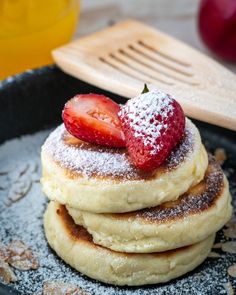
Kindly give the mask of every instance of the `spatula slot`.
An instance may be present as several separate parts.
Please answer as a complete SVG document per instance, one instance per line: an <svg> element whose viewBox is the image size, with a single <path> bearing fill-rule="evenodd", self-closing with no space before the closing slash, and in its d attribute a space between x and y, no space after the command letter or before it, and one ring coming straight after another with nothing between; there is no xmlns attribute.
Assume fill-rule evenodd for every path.
<svg viewBox="0 0 236 295"><path fill-rule="evenodd" d="M155 73L153 73L151 74L149 69L147 67L146 69L141 65L140 67L140 64L134 62L130 63L130 60L125 59L122 55L115 54L110 52L109 57L112 59L119 63L124 66L135 72L141 77L143 77L143 81L150 80L150 82L155 84L158 83L162 83L168 85L173 85L175 84L164 77L162 78L161 78L159 73L157 78L155 75Z"/></svg>
<svg viewBox="0 0 236 295"><path fill-rule="evenodd" d="M149 45L144 41L140 40L139 39L137 43L143 47L153 52L154 52L159 55L166 59L170 60L175 63L185 67L191 67L191 64L190 64L186 62L175 58L175 57L168 55L165 53L164 53L157 49Z"/></svg>
<svg viewBox="0 0 236 295"><path fill-rule="evenodd" d="M139 78L134 74L133 74L128 70L125 68L121 68L113 63L112 63L104 58L103 57L99 57L99 60L103 63L117 71L138 81L144 83L153 83L149 80L144 80Z"/></svg>
<svg viewBox="0 0 236 295"><path fill-rule="evenodd" d="M135 53L139 54L141 56L145 57L149 60L151 60L156 63L165 67L176 72L188 77L192 77L194 75L193 73L188 71L186 68L181 65L177 64L173 64L173 62L160 55L156 54L156 52L152 51L151 51L145 47L139 46L141 45L137 42L136 44L128 45L129 50L130 49Z"/></svg>
<svg viewBox="0 0 236 295"><path fill-rule="evenodd" d="M133 49L132 45L129 45L128 48L124 49L119 49L118 52L122 55L124 55L127 59L127 63L129 59L129 64L140 64L145 72L154 73L154 75L158 74L158 78L161 75L165 76L169 79L174 80L173 83L178 82L185 83L191 85L196 85L197 83L193 81L192 76L188 75L184 75L179 71L175 69L174 71L168 67L162 65L164 64L157 63L155 60L148 58L141 54L135 52Z"/></svg>

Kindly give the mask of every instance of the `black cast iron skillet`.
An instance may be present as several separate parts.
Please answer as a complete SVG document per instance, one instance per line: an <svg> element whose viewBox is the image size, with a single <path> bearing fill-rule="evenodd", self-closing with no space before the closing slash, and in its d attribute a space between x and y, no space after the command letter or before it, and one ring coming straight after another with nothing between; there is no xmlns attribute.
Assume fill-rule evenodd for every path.
<svg viewBox="0 0 236 295"><path fill-rule="evenodd" d="M24 73L8 79L0 83L0 143L12 138L25 134L29 134L55 125L61 121L61 113L65 101L72 97L78 93L88 93L90 92L101 93L109 96L120 103L124 103L126 99L118 96L66 75L55 66L49 66ZM222 128L201 122L195 121L208 148L212 151L218 147L222 147L226 149L229 158L226 162L224 168L236 169L236 133ZM12 289L0 284L0 295L21 294ZM218 294L215 282L211 281L206 284L212 284L212 293L203 293L206 294ZM231 188L234 190L236 186L234 181L236 174L230 176ZM222 276L227 276L227 271L218 265L216 270L222 272ZM232 285L236 288L236 281L230 278ZM150 286L150 294L156 294L153 288ZM236 260L231 257L230 261L236 263Z"/></svg>

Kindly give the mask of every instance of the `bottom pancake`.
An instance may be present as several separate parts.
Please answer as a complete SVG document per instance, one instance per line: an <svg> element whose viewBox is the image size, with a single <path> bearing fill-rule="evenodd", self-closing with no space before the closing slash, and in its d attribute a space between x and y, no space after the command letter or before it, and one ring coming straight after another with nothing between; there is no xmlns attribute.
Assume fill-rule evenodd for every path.
<svg viewBox="0 0 236 295"><path fill-rule="evenodd" d="M65 207L55 202L51 202L48 207L44 217L44 226L47 239L50 245L63 260L80 272L90 277L106 283L117 285L125 285L134 286L166 282L182 275L192 270L204 261L210 251L214 241L214 234L203 241L196 244L175 250L160 253L144 254L136 254L116 252L93 243L91 235L81 226L75 224L67 211Z"/></svg>
<svg viewBox="0 0 236 295"><path fill-rule="evenodd" d="M190 189L175 201L167 202L156 207L150 208L128 213L112 214L98 214L79 210L67 207L69 213L76 223L85 227L92 236L95 243L113 250L122 252L139 253L161 252L197 243L203 240L212 234L216 232L226 224L230 218L232 213L231 198L229 191L228 182L221 168L211 155L209 157L209 165L206 171L204 179L198 184Z"/></svg>

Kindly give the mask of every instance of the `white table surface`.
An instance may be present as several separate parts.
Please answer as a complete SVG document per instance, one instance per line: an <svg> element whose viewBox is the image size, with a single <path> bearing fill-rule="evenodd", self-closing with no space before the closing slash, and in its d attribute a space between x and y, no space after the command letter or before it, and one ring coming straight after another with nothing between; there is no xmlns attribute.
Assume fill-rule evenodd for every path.
<svg viewBox="0 0 236 295"><path fill-rule="evenodd" d="M199 0L81 0L81 10L80 19L75 37L79 37L96 31L112 24L113 23L130 18L133 18L142 21L176 37L205 53L211 55L200 40L197 30L197 13L199 2ZM236 65L229 64L219 61L227 67L236 73Z"/></svg>

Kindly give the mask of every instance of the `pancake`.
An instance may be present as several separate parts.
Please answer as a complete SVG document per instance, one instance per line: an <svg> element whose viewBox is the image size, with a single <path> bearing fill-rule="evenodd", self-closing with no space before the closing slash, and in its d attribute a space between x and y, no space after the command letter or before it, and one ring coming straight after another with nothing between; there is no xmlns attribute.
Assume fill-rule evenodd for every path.
<svg viewBox="0 0 236 295"><path fill-rule="evenodd" d="M84 226L93 237L93 242L114 250L123 252L142 253L158 252L194 244L204 239L220 229L230 218L232 212L231 199L227 180L218 164L211 155L209 157L209 164L204 179L177 200L165 203L156 207L128 213L112 214L99 214L86 212L67 207L69 213L77 224Z"/></svg>
<svg viewBox="0 0 236 295"><path fill-rule="evenodd" d="M110 149L89 144L81 141L71 136L65 129L64 125L62 125L52 132L42 147L41 160L42 158L42 177L41 181L43 190L49 199L58 201L59 203L68 205L74 208L95 213L116 213L127 212L149 207L153 207L170 200L175 200L192 186L198 183L203 179L208 163L207 155L198 131L191 121L187 119L185 133L181 142L171 153L165 163L152 173L145 173L135 168L129 161L126 149Z"/></svg>
<svg viewBox="0 0 236 295"><path fill-rule="evenodd" d="M56 202L51 202L49 205L44 217L44 226L47 239L50 245L61 258L70 265L82 273L90 277L106 283L118 285L128 285L133 286L166 282L182 275L192 270L204 261L211 249L214 239L214 234L203 241L194 245L162 253L144 254L135 254L116 252L100 246L93 243L91 235L82 227L74 224L73 220L68 214L66 208Z"/></svg>

